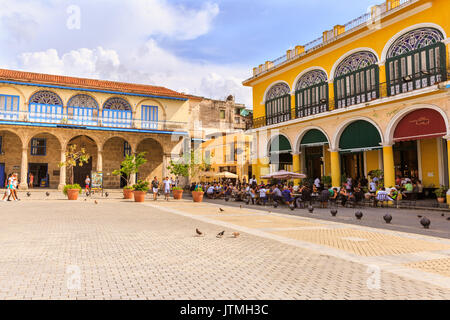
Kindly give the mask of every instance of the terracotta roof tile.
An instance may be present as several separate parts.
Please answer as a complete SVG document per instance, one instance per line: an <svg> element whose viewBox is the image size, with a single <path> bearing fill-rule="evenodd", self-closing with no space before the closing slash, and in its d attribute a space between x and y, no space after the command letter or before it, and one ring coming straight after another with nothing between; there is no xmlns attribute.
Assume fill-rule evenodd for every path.
<svg viewBox="0 0 450 320"><path fill-rule="evenodd" d="M92 79L53 75L28 72L4 69L0 69L0 79L23 82L28 82L51 85L68 86L87 89L118 91L126 93L130 93L150 95L155 95L167 97L184 98L188 100L189 96L163 87L140 84L136 84Z"/></svg>

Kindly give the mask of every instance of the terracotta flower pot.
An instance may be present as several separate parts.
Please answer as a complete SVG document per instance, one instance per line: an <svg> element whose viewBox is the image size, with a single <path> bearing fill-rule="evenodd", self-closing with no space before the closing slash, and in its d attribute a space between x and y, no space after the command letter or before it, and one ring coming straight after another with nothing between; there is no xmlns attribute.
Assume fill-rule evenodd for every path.
<svg viewBox="0 0 450 320"><path fill-rule="evenodd" d="M133 190L131 189L123 189L124 200L125 199L133 199Z"/></svg>
<svg viewBox="0 0 450 320"><path fill-rule="evenodd" d="M78 197L80 190L78 189L68 189L67 192L68 200L72 200L73 201L78 199Z"/></svg>
<svg viewBox="0 0 450 320"><path fill-rule="evenodd" d="M195 202L202 202L204 194L204 192L200 191L193 191L192 194L194 203Z"/></svg>
<svg viewBox="0 0 450 320"><path fill-rule="evenodd" d="M173 190L173 195L175 200L179 200L182 199L183 191L184 190Z"/></svg>
<svg viewBox="0 0 450 320"><path fill-rule="evenodd" d="M445 198L443 197L438 197L437 199L438 203L444 203L445 202Z"/></svg>
<svg viewBox="0 0 450 320"><path fill-rule="evenodd" d="M134 197L135 202L144 202L145 200L146 192L142 191L133 191Z"/></svg>

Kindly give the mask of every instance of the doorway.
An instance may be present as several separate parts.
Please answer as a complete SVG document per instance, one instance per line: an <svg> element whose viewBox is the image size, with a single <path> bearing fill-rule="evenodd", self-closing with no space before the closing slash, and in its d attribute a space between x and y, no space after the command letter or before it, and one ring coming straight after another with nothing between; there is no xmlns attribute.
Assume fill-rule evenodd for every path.
<svg viewBox="0 0 450 320"><path fill-rule="evenodd" d="M75 184L79 184L80 186L84 187L85 185L86 176L88 176L92 179L91 175L92 171L92 157L90 157L88 162L84 164L81 167L79 166L73 168L74 179L73 183Z"/></svg>
<svg viewBox="0 0 450 320"><path fill-rule="evenodd" d="M307 172L307 177L311 178L312 179L320 178L322 177L323 169L323 163L322 159L323 155L323 147L321 146L318 146L314 147L306 147L305 150L305 156Z"/></svg>
<svg viewBox="0 0 450 320"><path fill-rule="evenodd" d="M348 178L350 177L354 180L358 180L365 176L364 159L364 152L358 152L356 153L347 153L341 154L341 160L342 174Z"/></svg>
<svg viewBox="0 0 450 320"><path fill-rule="evenodd" d="M28 177L31 172L34 176L33 187L41 187L45 188L50 186L49 185L48 164L40 163L30 163L28 169Z"/></svg>
<svg viewBox="0 0 450 320"><path fill-rule="evenodd" d="M4 163L0 163L0 188L3 188L5 185L5 165Z"/></svg>
<svg viewBox="0 0 450 320"><path fill-rule="evenodd" d="M418 168L417 145L417 141L403 141L395 143L393 147L394 153L394 164L397 177L398 176L412 178L418 178Z"/></svg>

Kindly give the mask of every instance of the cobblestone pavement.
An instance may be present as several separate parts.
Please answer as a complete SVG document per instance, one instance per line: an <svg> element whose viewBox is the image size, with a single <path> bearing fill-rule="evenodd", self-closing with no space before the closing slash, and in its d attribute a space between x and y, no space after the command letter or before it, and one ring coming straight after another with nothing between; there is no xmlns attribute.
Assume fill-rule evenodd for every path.
<svg viewBox="0 0 450 320"><path fill-rule="evenodd" d="M450 241L445 239L345 224L304 217L288 216L250 209L220 205L225 211L220 211L218 205L207 203L195 204L187 200L165 202L161 201L138 204L113 197L107 200L92 200L72 202L53 199L0 203L0 299L450 299ZM206 234L201 237L195 235L196 227ZM216 238L216 234L222 230L226 232L223 238ZM232 232L240 232L240 237L234 238Z"/></svg>

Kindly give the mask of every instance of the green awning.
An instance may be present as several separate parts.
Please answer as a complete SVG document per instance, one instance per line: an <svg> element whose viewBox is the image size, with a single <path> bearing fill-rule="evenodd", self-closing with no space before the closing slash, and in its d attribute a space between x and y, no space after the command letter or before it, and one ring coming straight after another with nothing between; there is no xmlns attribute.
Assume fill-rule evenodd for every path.
<svg viewBox="0 0 450 320"><path fill-rule="evenodd" d="M381 138L379 133L377 129L370 123L361 119L350 124L344 131L341 136L339 146L341 152L355 152L371 150L376 149L380 149Z"/></svg>
<svg viewBox="0 0 450 320"><path fill-rule="evenodd" d="M301 141L301 145L304 146L321 145L329 143L326 137L320 130L316 129L310 129L304 136Z"/></svg>
<svg viewBox="0 0 450 320"><path fill-rule="evenodd" d="M270 153L287 153L292 151L291 145L290 144L288 140L285 136L279 135L272 140L270 148Z"/></svg>

